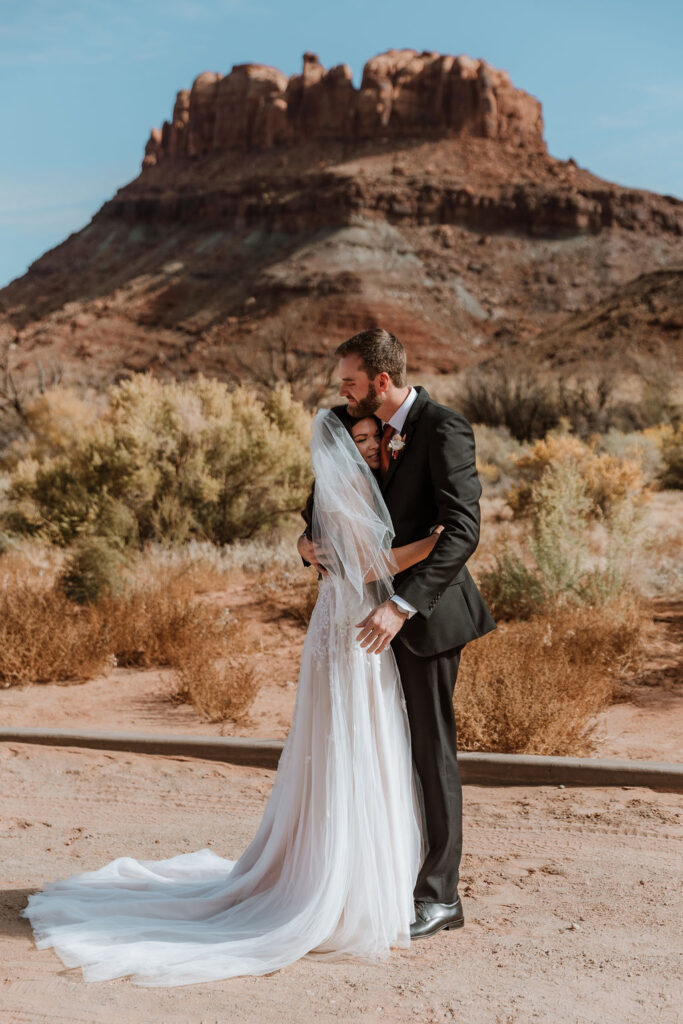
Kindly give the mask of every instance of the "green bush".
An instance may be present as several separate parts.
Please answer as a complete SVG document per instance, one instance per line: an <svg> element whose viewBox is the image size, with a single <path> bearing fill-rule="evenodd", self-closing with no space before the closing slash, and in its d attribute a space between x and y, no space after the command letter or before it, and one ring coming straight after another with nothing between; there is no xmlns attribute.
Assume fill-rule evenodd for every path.
<svg viewBox="0 0 683 1024"><path fill-rule="evenodd" d="M513 551L508 544L497 557L494 567L479 578L482 592L495 617L502 619L527 619L538 613L548 613L567 604L602 605L619 597L627 588L634 531L642 512L637 502L624 500L611 506L609 513L602 515L600 526L605 536L605 552L597 564L589 550L588 533L595 509L589 484L576 464L566 461L548 464L534 486L527 522L527 534L518 551Z"/></svg>
<svg viewBox="0 0 683 1024"><path fill-rule="evenodd" d="M480 589L495 619L527 619L541 610L547 599L542 579L538 573L527 566L519 555L506 546L497 556L494 567L480 575L478 581Z"/></svg>
<svg viewBox="0 0 683 1024"><path fill-rule="evenodd" d="M98 535L114 546L125 547L151 540L174 545L193 537L222 544L268 530L304 503L310 476L308 445L310 417L285 386L274 388L263 402L249 388L230 389L223 383L200 376L190 381L164 383L149 375L140 375L109 388L107 407L89 418L77 402L56 402L59 415L54 421L42 395L40 415L35 415L31 440L10 450L4 459L9 475L0 527L10 532L37 535L66 546L82 535Z"/></svg>
<svg viewBox="0 0 683 1024"><path fill-rule="evenodd" d="M674 489L683 489L683 424L679 424L676 429L664 432L661 439L661 453L664 467L659 480L662 487Z"/></svg>
<svg viewBox="0 0 683 1024"><path fill-rule="evenodd" d="M83 538L76 543L58 579L59 587L66 597L79 604L89 604L98 600L105 590L115 593L119 588L119 573L122 561L120 553L112 548L104 538L93 536Z"/></svg>

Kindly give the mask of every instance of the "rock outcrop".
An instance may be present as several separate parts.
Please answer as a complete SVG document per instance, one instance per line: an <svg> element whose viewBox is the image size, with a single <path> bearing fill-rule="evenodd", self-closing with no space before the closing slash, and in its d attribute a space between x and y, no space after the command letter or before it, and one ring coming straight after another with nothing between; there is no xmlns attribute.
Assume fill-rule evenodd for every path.
<svg viewBox="0 0 683 1024"><path fill-rule="evenodd" d="M537 99L512 85L508 73L492 67L482 60L410 50L391 50L372 59L365 65L360 89L354 88L350 67L341 64L326 71L314 53L304 53L302 73L289 78L275 68L258 64L236 65L228 75L206 72L197 77L190 91L178 92L171 122L152 132L146 147L143 167L180 156L196 157L227 150L249 152L308 142L340 141L351 143L377 139L433 138L463 133L544 150L542 111Z"/></svg>
<svg viewBox="0 0 683 1024"><path fill-rule="evenodd" d="M313 54L305 54L302 72L290 78L266 65L242 64L225 76L206 72L177 96L171 122L151 134L141 173L100 209L89 224L35 261L27 273L0 291L0 336L12 338L12 369L22 374L36 362L63 366L70 378L100 384L143 369L178 378L199 371L229 379L250 379L244 370L292 345L316 355L364 326L387 325L410 345L412 370L445 373L519 350L533 363L623 360L625 352L668 366L683 359L680 310L683 204L675 198L612 184L571 160L556 160L545 148L540 104L483 61L408 50L384 53L367 62L359 89L344 65L326 71Z"/></svg>

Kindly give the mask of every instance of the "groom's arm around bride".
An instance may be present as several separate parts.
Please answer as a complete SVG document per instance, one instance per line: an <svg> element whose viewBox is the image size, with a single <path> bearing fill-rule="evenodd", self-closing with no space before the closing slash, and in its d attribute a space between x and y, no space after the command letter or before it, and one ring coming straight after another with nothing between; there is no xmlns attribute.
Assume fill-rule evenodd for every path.
<svg viewBox="0 0 683 1024"><path fill-rule="evenodd" d="M405 354L399 340L385 331L375 330L356 335L339 347L341 386L340 393L349 400L347 405L334 408L339 417L376 414L388 428L396 427L395 437L379 483L395 529L394 547L401 547L426 537L438 523L444 527L429 557L395 576L394 589L399 602L384 602L364 622L359 638L367 649L379 654L395 636L417 655L430 655L462 645L495 628L495 624L465 564L478 545L480 525L479 502L482 490L476 468L474 435L470 423L459 413L433 401L423 387L409 388L405 380Z"/></svg>

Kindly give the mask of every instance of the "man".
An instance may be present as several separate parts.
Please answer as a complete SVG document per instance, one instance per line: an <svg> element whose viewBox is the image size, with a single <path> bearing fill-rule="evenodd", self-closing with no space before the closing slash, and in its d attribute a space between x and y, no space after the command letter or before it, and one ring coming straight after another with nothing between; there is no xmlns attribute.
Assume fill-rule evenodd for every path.
<svg viewBox="0 0 683 1024"><path fill-rule="evenodd" d="M407 707L425 838L425 856L414 890L416 919L411 928L411 938L426 937L446 928L459 928L465 923L458 888L462 841L462 794L457 758L457 735L452 700L463 645L497 627L465 564L479 542L481 485L476 472L473 429L462 415L431 400L424 388L407 386L405 350L395 335L378 328L358 333L338 347L341 394L349 403L334 410L341 416L378 416L382 422L380 485L395 528L395 547L426 537L438 523L444 527L429 557L394 577L394 595L359 623L361 644L370 652L379 653L391 643L397 662ZM297 544L302 557L320 569L314 546L303 535Z"/></svg>

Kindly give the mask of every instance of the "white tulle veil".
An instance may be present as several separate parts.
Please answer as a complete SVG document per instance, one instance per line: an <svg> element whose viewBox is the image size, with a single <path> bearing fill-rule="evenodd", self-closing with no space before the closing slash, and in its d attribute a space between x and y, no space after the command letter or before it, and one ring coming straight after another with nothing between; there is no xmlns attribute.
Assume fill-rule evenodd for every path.
<svg viewBox="0 0 683 1024"><path fill-rule="evenodd" d="M315 496L312 521L312 539L319 549L340 599L344 591L344 602L369 599L379 604L393 593L392 578L396 570L391 548L394 532L390 516L373 472L363 459L350 434L336 414L330 410L320 410L314 419L311 452L315 481Z"/></svg>

